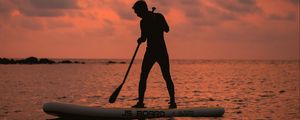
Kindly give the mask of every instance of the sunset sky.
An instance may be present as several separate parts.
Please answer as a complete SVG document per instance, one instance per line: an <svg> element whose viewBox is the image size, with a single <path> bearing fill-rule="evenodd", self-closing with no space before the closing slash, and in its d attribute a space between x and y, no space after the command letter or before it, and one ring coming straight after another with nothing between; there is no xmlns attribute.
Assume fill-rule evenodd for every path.
<svg viewBox="0 0 300 120"><path fill-rule="evenodd" d="M162 13L165 17L170 27L170 32L165 35L166 42L171 59L299 59L299 0L146 0L150 10L152 6L158 7L156 12ZM32 56L51 58L131 58L137 44L136 41L140 34L139 25L140 18L136 17L132 9L132 6L136 0L0 0L0 57L21 58ZM142 58L147 44L143 44L138 54L138 58Z"/></svg>

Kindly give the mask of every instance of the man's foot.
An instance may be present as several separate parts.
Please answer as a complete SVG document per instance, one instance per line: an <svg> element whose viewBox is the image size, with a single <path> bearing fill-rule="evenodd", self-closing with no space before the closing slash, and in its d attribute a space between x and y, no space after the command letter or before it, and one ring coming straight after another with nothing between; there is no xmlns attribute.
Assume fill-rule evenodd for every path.
<svg viewBox="0 0 300 120"><path fill-rule="evenodd" d="M177 106L175 102L170 102L169 105L170 103L169 108L169 109L173 109L177 108Z"/></svg>
<svg viewBox="0 0 300 120"><path fill-rule="evenodd" d="M134 108L145 108L144 103L140 102L137 102L137 104L131 107Z"/></svg>

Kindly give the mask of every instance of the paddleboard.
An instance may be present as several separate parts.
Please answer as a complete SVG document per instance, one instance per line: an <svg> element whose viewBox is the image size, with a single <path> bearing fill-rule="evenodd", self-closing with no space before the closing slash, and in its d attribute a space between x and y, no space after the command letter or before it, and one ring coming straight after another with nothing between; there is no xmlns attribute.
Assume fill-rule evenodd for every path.
<svg viewBox="0 0 300 120"><path fill-rule="evenodd" d="M72 104L59 103L55 102L50 102L43 105L43 111L48 114L56 116L63 118L70 118L68 117L77 118L106 118L110 119L114 118L125 119L129 119L150 118L171 117L222 117L225 111L224 108L188 108L168 109L164 109L142 108L109 108L91 107Z"/></svg>

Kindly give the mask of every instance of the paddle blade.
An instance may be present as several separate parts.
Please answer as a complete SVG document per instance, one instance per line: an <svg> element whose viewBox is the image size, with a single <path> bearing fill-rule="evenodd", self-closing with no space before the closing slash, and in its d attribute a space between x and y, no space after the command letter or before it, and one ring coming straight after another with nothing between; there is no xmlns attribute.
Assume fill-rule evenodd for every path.
<svg viewBox="0 0 300 120"><path fill-rule="evenodd" d="M122 83L112 94L109 99L109 103L114 103L115 102L117 97L118 97L118 93L119 94L121 89L123 85Z"/></svg>

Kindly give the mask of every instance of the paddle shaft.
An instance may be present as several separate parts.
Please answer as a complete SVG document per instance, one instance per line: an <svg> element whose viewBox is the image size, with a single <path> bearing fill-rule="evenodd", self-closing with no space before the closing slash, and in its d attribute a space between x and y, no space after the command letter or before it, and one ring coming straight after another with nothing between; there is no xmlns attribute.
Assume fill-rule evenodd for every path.
<svg viewBox="0 0 300 120"><path fill-rule="evenodd" d="M110 103L114 103L115 102L117 97L118 97L118 93L119 94L122 87L126 80L130 70L133 63L138 50L140 46L140 43L138 43L138 44L135 51L130 63L129 67L128 68L122 83L120 85L112 94L109 99L109 100Z"/></svg>

